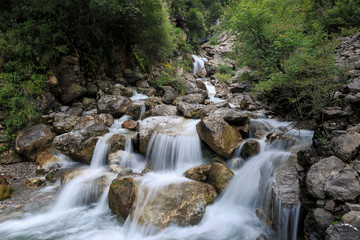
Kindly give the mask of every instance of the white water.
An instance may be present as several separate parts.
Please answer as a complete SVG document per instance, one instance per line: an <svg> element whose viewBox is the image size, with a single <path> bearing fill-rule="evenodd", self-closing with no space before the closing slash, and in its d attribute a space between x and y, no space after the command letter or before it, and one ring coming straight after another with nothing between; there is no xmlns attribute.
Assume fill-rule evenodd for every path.
<svg viewBox="0 0 360 240"><path fill-rule="evenodd" d="M255 213L256 208L261 207L262 199L270 199L270 185L264 185L265 189L259 192L259 184L262 171L269 174L262 177L269 183L273 182L274 170L286 161L290 155L281 145L270 145L265 142L265 137L258 139L262 146L258 155L243 161L242 167L235 171L236 175L225 191L212 206L208 207L202 220L197 226L185 227L170 226L159 233L155 228L142 227L137 224L137 217L143 206L139 203L139 207L135 210L133 219L128 218L125 223L121 223L109 210L107 204L108 185L115 176L106 167L106 158L109 147L105 140L115 133L124 133L128 130L122 129L121 124L130 117L125 116L121 119L115 121L108 134L98 141L90 167L83 167L73 179L63 186L54 204L43 209L40 213L25 213L21 219L16 219L0 223L0 235L2 240L37 240L41 239L52 240L110 240L117 239L121 240L142 239L154 240L179 239L205 240L232 239L250 240L255 239L261 234L265 234L268 239L295 240L297 221L300 209L300 205L290 209L281 207L281 201L277 202L281 215L280 226L277 233L259 221ZM140 199L144 202L152 201L156 196L158 191L170 184L189 180L181 176L182 172L190 167L204 163L201 151L200 141L195 129L197 120L187 120L155 131L149 143L149 149L146 157L157 171L148 173L142 178L141 186L151 190L145 195L141 195L146 191L140 191ZM121 160L120 165L125 168L130 168L139 173L146 164L132 150L131 140L127 140L126 148L127 158ZM304 146L311 142L312 132L292 130L286 133L294 136L297 141L296 146ZM256 121L261 126L265 125L266 131L285 128L289 123L281 123L274 120L262 119ZM250 135L255 135L256 127L251 128Z"/></svg>
<svg viewBox="0 0 360 240"><path fill-rule="evenodd" d="M205 58L202 58L195 55L192 55L193 59L194 59L193 70L193 74L196 75L204 66L205 62L209 61Z"/></svg>

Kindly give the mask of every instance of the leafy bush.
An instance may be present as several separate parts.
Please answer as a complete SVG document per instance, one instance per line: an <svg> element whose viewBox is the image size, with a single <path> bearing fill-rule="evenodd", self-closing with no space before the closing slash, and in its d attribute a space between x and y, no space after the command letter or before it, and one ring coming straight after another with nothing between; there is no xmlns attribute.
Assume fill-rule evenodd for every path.
<svg viewBox="0 0 360 240"><path fill-rule="evenodd" d="M311 7L310 2L293 0L286 1L278 0L244 0L234 2L228 9L227 16L229 20L226 26L238 36L238 43L236 47L237 58L240 65L248 65L258 73L261 78L254 90L259 98L269 103L281 98L281 104L285 113L295 109L299 118L303 119L311 117L318 117L322 109L331 103L331 90L341 83L341 71L335 67L333 51L335 46L319 28L308 29L306 14Z"/></svg>

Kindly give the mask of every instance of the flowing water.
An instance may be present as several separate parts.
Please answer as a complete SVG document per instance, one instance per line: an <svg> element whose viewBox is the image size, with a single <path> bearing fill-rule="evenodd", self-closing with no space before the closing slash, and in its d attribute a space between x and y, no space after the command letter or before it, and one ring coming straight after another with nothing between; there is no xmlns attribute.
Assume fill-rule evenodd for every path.
<svg viewBox="0 0 360 240"><path fill-rule="evenodd" d="M311 131L293 129L285 131L291 124L269 119L262 115L257 119L251 120L249 128L250 139L258 141L260 146L259 153L253 157L243 158L241 153L244 142L239 146L234 155L233 159L228 160L228 165L236 174L226 189L217 199L213 205L208 206L201 222L195 226L181 227L172 225L161 231L155 228L138 225L139 216L147 204L155 200L160 192L172 183L178 183L192 181L182 176L183 172L193 166L208 163L203 157L201 142L196 130L196 125L200 120L184 120L173 124L169 124L154 131L149 142L146 156L133 152L131 137L127 138L124 154L117 164L122 168L128 168L139 174L145 167L145 160L149 163L155 171L145 174L141 179L139 195L137 199L137 206L132 215L124 222L118 219L109 209L107 199L110 183L116 176L107 165L107 160L110 147L107 141L113 134L129 134L127 130L121 127L122 123L131 117L125 116L115 121L108 134L99 139L94 151L90 166L82 166L74 170L73 175L64 180L54 203L36 212L24 213L22 217L0 223L0 239L7 240L129 240L137 239L158 240L181 240L185 239L198 240L255 240L263 233L267 239L296 240L297 226L300 208L300 204L288 208L278 199L272 197L271 188L278 168L288 163L292 153L311 144L312 135ZM256 215L256 209L269 205L271 201L272 208L278 213L278 221L275 228L270 228L260 221ZM280 139L270 142L265 138L269 133L274 131L282 133L293 140L293 144L289 144L288 140ZM143 101L145 97L135 93L133 101ZM200 67L204 60L193 58L198 61L194 67ZM213 94L214 90L209 86L208 91ZM52 188L48 191L56 191Z"/></svg>

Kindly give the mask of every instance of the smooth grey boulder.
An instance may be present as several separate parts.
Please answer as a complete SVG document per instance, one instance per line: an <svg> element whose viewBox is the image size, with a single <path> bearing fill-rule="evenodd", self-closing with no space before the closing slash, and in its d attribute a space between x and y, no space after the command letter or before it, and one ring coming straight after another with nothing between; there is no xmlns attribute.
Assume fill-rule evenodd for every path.
<svg viewBox="0 0 360 240"><path fill-rule="evenodd" d="M307 190L313 197L323 199L326 197L325 184L326 180L332 175L338 174L344 167L344 163L338 158L334 156L332 156L321 160L317 163L313 164L310 168L307 174L306 181Z"/></svg>
<svg viewBox="0 0 360 240"><path fill-rule="evenodd" d="M241 152L241 156L244 158L246 158L254 156L258 154L260 150L260 145L258 141L256 140L248 140L243 146Z"/></svg>

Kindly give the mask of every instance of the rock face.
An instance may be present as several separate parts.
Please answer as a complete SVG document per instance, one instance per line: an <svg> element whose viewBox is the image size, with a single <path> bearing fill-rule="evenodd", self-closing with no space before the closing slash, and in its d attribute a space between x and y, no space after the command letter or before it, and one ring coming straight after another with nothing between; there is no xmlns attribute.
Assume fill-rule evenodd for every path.
<svg viewBox="0 0 360 240"><path fill-rule="evenodd" d="M321 160L317 163L311 166L310 169L307 174L306 183L307 188L308 192L314 196L312 197L323 199L326 197L325 184L326 180L332 175L334 175L338 173L344 168L344 165L342 161L338 158L334 156L327 158Z"/></svg>
<svg viewBox="0 0 360 240"><path fill-rule="evenodd" d="M330 225L330 226L326 231L326 240L356 240L360 239L360 231L352 226L351 225L343 224L337 224L335 225Z"/></svg>
<svg viewBox="0 0 360 240"><path fill-rule="evenodd" d="M337 136L339 137L334 138L331 144L331 146L336 155L340 158L345 161L348 161L355 156L360 145L360 134L358 133L348 133L348 134Z"/></svg>
<svg viewBox="0 0 360 240"><path fill-rule="evenodd" d="M221 163L213 163L209 171L209 183L214 186L219 193L223 192L226 187L227 186L234 175L234 173L225 165Z"/></svg>
<svg viewBox="0 0 360 240"><path fill-rule="evenodd" d="M42 149L45 148L51 144L51 142L55 136L55 134L51 131L50 127L44 124L39 124L26 128L17 135L16 142L16 151L28 157L36 150Z"/></svg>
<svg viewBox="0 0 360 240"><path fill-rule="evenodd" d="M81 130L74 131L60 135L55 138L53 142L53 146L64 154L72 158L73 160L88 164L90 163L93 152L97 141L97 137L103 135L108 132L108 127L101 125L94 124Z"/></svg>
<svg viewBox="0 0 360 240"><path fill-rule="evenodd" d="M226 158L230 158L233 152L238 146L241 140L241 136L239 132L234 128L227 123L221 118L216 116L212 117L211 116L203 119L197 125L197 131L201 139L213 150L220 155Z"/></svg>
<svg viewBox="0 0 360 240"><path fill-rule="evenodd" d="M155 192L147 187L139 185L141 180L127 177L121 177L114 180L110 186L109 197L109 208L122 219L126 219L130 215L131 219L136 220L139 224L147 226L150 225L162 229L170 224L174 224L182 226L194 225L200 222L206 209L206 206L213 203L216 197L216 191L211 185L203 183L190 181L170 184L159 189Z"/></svg>
<svg viewBox="0 0 360 240"><path fill-rule="evenodd" d="M116 118L121 116L126 113L127 110L130 103L130 101L127 97L121 96L109 95L105 95L99 99L97 106L98 108L98 112L101 113L106 113L110 114Z"/></svg>

